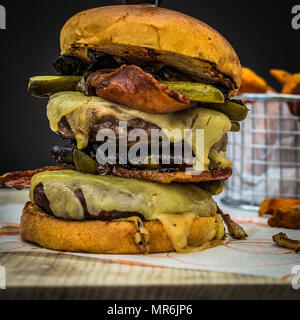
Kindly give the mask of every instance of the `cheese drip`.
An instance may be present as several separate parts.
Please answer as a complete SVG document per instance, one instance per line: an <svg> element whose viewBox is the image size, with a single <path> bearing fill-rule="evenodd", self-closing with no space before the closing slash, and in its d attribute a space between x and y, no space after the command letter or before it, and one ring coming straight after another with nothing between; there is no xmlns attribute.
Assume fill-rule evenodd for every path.
<svg viewBox="0 0 300 320"><path fill-rule="evenodd" d="M87 174L83 174L73 171L56 171L51 172L45 172L35 175L32 180L30 191L30 199L34 203L34 190L36 186L42 183L52 211L56 217L71 220L83 221L85 219L84 214L84 210L74 192L80 188L84 195L88 210L93 216L102 211L136 212L143 215L146 220L160 220L164 226L177 252L182 252L189 249L187 246L193 220L197 217L215 217L216 221L216 227L212 231L211 238L222 239L224 235L224 226L223 231L220 228L221 223L216 214L217 208L215 203L210 194L195 185L166 185L150 182L138 180L132 180L111 176L96 176ZM141 232L141 239L146 239L143 243L147 241L147 232Z"/></svg>
<svg viewBox="0 0 300 320"><path fill-rule="evenodd" d="M188 239L191 233L192 224L196 216L194 213L185 213L180 215L168 214L163 214L156 216L156 219L160 220L172 242L173 246L177 253L186 253L199 252L217 246L223 245L222 239L224 238L225 232L224 226L220 215L216 215L216 228L211 230L207 237L214 240L204 242L192 247L188 245Z"/></svg>
<svg viewBox="0 0 300 320"><path fill-rule="evenodd" d="M181 252L179 251L188 248L188 236L190 235L192 223L196 216L194 213L184 213L179 216L172 214L164 214L156 216L156 219L160 220L164 227L171 240L173 245L176 252Z"/></svg>
<svg viewBox="0 0 300 320"><path fill-rule="evenodd" d="M164 133L173 144L182 141L185 129L192 129L193 133L192 149L198 161L198 166L206 170L209 168L210 160L214 161L214 153L209 154L212 147L216 143L231 129L231 123L227 116L219 112L203 108L191 108L187 110L168 114L150 114L139 111L107 101L99 97L88 97L78 92L60 92L51 97L47 107L47 114L50 124L51 129L56 132L58 131L58 125L62 118L65 116L75 136L78 149L84 149L88 144L90 126L96 119L100 119L106 116L112 116L121 121L126 121L138 118L146 122L155 124L162 129ZM199 153L196 142L196 129L203 129L204 141L204 145L203 152Z"/></svg>

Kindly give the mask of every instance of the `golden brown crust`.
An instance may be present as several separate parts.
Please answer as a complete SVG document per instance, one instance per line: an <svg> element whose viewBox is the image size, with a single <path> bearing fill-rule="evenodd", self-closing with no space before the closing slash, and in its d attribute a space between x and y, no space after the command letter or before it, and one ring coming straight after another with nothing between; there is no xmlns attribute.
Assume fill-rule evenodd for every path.
<svg viewBox="0 0 300 320"><path fill-rule="evenodd" d="M111 6L96 8L79 13L72 17L64 26L61 33L61 54L77 56L88 63L87 51L89 48L122 57L129 63L137 64L143 62L161 62L174 67L190 75L199 81L204 80L209 82L222 84L230 90L230 97L234 95L241 84L241 67L240 62L233 48L217 31L200 21L184 14L166 9L132 5L128 6Z"/></svg>
<svg viewBox="0 0 300 320"><path fill-rule="evenodd" d="M182 172L162 172L150 170L130 170L119 166L115 166L112 170L112 174L116 176L133 179L140 179L157 182L165 184L169 184L173 182L186 183L195 183L211 181L223 181L229 179L232 175L232 169L230 168L218 170L203 171L202 173L197 174L190 174L184 171Z"/></svg>
<svg viewBox="0 0 300 320"><path fill-rule="evenodd" d="M110 254L137 254L144 253L135 243L134 238L137 231L136 225L132 222L112 222L90 221L78 222L61 220L47 215L35 205L29 202L24 208L21 220L20 230L21 236L24 241L32 242L49 249L63 251L82 252ZM199 217L194 219L188 241L190 246L203 244L214 239L217 234L217 221L216 217ZM173 245L162 224L157 220L145 222L146 227L150 233L150 253L161 253L174 251Z"/></svg>

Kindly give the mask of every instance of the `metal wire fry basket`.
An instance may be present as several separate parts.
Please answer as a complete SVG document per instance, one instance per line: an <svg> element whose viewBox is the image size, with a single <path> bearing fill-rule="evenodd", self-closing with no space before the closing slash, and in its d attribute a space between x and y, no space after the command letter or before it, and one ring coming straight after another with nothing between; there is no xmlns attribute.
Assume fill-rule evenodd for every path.
<svg viewBox="0 0 300 320"><path fill-rule="evenodd" d="M226 182L224 197L222 200L225 204L238 207L247 210L257 210L259 205L264 199L280 197L281 198L300 198L300 95L264 94L245 94L238 97L239 100L248 101L247 105L250 110L248 117L241 125L241 131L238 133L229 133L228 158L233 161L234 171L234 175L230 180Z"/></svg>

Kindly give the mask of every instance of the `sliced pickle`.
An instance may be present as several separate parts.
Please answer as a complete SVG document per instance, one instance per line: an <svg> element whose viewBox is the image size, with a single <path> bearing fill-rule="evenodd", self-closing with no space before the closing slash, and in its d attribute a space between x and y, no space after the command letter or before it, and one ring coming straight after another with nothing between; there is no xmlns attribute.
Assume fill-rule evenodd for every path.
<svg viewBox="0 0 300 320"><path fill-rule="evenodd" d="M96 174L99 166L99 164L94 160L83 152L77 149L75 149L73 153L73 157L74 163L78 171L83 173Z"/></svg>
<svg viewBox="0 0 300 320"><path fill-rule="evenodd" d="M224 188L224 185L222 181L212 181L208 182L203 182L199 184L200 188L204 189L205 190L212 195L218 195L222 193Z"/></svg>
<svg viewBox="0 0 300 320"><path fill-rule="evenodd" d="M184 95L190 98L190 100L205 103L224 103L225 99L223 93L218 89L212 85L206 84L188 82L176 81L160 81L160 83L167 85L171 89L178 92L183 95Z"/></svg>
<svg viewBox="0 0 300 320"><path fill-rule="evenodd" d="M241 129L240 124L239 122L232 121L231 124L232 122L232 126L230 131L233 132L240 132L240 127Z"/></svg>
<svg viewBox="0 0 300 320"><path fill-rule="evenodd" d="M30 94L36 97L41 98L47 98L54 94L58 92L65 91L76 91L76 87L78 83L81 79L81 76L38 76L30 78L29 83L28 90Z"/></svg>
<svg viewBox="0 0 300 320"><path fill-rule="evenodd" d="M245 120L248 114L248 108L243 105L233 101L228 100L224 103L220 104L211 104L203 105L204 108L207 108L215 110L220 112L226 115L230 120L239 122Z"/></svg>

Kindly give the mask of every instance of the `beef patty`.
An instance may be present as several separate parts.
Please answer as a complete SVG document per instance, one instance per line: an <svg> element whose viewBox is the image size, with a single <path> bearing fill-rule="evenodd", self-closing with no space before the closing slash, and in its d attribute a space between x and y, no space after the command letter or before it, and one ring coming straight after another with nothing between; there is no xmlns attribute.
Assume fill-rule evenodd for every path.
<svg viewBox="0 0 300 320"><path fill-rule="evenodd" d="M81 204L84 211L85 220L108 221L112 221L136 216L143 220L145 219L141 214L133 212L104 211L100 211L97 215L91 215L88 209L84 195L81 189L79 188L73 193L79 200ZM50 206L50 203L45 192L44 187L41 182L34 190L34 201L36 205L49 215L54 216Z"/></svg>

